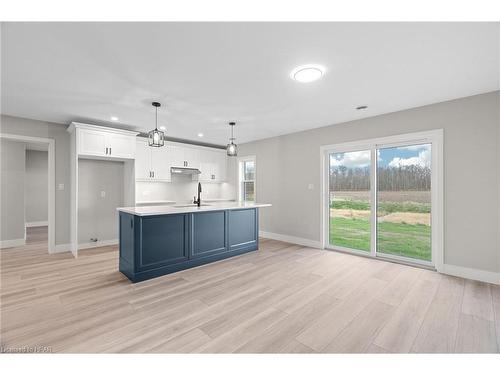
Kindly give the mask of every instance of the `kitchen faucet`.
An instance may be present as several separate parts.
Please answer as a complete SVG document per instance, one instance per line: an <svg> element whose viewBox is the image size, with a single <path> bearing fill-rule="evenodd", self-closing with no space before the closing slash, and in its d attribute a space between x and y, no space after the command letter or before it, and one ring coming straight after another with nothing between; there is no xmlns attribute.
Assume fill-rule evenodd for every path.
<svg viewBox="0 0 500 375"><path fill-rule="evenodd" d="M200 181L198 184L198 198L197 200L195 196L193 202L193 203L198 205L196 206L200 207L201 205L201 197L200 195L202 190Z"/></svg>

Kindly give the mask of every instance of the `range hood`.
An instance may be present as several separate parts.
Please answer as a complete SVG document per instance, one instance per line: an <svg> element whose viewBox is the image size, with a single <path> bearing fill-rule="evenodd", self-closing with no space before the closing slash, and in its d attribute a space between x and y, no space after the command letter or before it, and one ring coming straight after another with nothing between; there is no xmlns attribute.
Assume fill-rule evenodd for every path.
<svg viewBox="0 0 500 375"><path fill-rule="evenodd" d="M171 173L179 175L179 174L188 175L197 175L201 174L201 171L200 170L195 168L179 167L171 167Z"/></svg>

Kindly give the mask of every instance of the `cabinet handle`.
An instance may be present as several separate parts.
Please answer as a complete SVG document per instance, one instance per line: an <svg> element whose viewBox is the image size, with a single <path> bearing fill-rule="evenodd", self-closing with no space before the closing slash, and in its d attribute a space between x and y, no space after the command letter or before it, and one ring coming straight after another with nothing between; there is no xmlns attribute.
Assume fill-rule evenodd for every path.
<svg viewBox="0 0 500 375"><path fill-rule="evenodd" d="M154 179L155 175L155 172L154 171L152 173Z"/></svg>
<svg viewBox="0 0 500 375"><path fill-rule="evenodd" d="M107 146L105 152L107 156L108 153L108 148Z"/></svg>
<svg viewBox="0 0 500 375"><path fill-rule="evenodd" d="M109 151L110 156L112 154L112 150L110 146Z"/></svg>

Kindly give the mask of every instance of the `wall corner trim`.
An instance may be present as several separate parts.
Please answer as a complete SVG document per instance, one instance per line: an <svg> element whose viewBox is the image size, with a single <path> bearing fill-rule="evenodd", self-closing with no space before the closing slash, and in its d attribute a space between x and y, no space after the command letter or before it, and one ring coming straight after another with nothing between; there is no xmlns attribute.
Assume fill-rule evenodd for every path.
<svg viewBox="0 0 500 375"><path fill-rule="evenodd" d="M473 280L480 281L488 283L500 285L500 273L496 272L481 270L472 268L464 267L448 264L443 264L442 271L441 273L445 274Z"/></svg>
<svg viewBox="0 0 500 375"><path fill-rule="evenodd" d="M270 232L263 231L259 231L259 237L270 239L287 242L289 243L296 244L308 247L323 249L321 242L304 238L286 235Z"/></svg>

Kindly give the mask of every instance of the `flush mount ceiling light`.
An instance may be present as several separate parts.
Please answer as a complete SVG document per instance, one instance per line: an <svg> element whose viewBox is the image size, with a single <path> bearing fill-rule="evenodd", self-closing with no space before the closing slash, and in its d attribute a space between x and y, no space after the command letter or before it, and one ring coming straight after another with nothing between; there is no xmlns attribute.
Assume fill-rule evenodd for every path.
<svg viewBox="0 0 500 375"><path fill-rule="evenodd" d="M231 135L230 142L231 143L227 144L227 155L230 156L237 156L237 146L234 142L235 138L234 137L233 130L236 123L234 122L229 122L229 124L231 128Z"/></svg>
<svg viewBox="0 0 500 375"><path fill-rule="evenodd" d="M167 128L164 126L160 126L159 128L160 130L164 130Z"/></svg>
<svg viewBox="0 0 500 375"><path fill-rule="evenodd" d="M115 121L115 122L119 120L119 118L115 116L111 116L110 119L111 121Z"/></svg>
<svg viewBox="0 0 500 375"><path fill-rule="evenodd" d="M156 102L152 102L152 105L155 107L156 111L156 118L155 129L149 132L148 134L149 146L154 147L160 147L164 146L164 134L163 132L158 130L158 109L161 105L160 103Z"/></svg>
<svg viewBox="0 0 500 375"><path fill-rule="evenodd" d="M202 137L205 135L202 133L198 133L197 136L201 138Z"/></svg>
<svg viewBox="0 0 500 375"><path fill-rule="evenodd" d="M307 83L315 81L321 78L324 74L325 68L319 65L308 64L310 65L303 65L296 68L290 73L290 77L294 80L303 83Z"/></svg>

